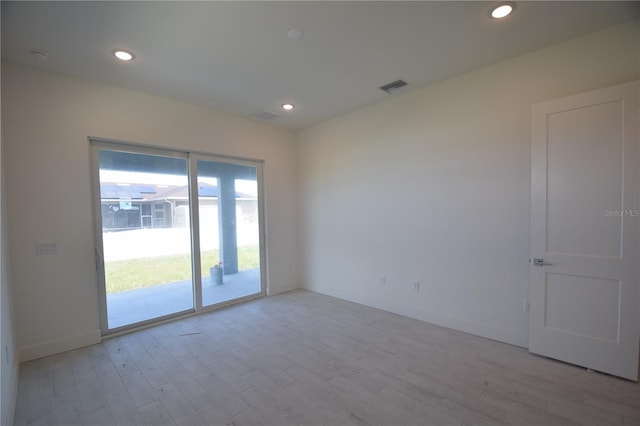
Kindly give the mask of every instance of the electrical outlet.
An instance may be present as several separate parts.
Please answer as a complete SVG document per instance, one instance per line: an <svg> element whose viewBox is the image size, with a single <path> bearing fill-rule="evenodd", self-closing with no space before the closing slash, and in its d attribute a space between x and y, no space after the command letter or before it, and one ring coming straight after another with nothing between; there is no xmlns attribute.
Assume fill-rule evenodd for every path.
<svg viewBox="0 0 640 426"><path fill-rule="evenodd" d="M38 242L36 245L36 255L44 255L53 254L57 253L57 243L53 242L49 242L43 243Z"/></svg>
<svg viewBox="0 0 640 426"><path fill-rule="evenodd" d="M380 278L380 284L381 286L385 286L386 284L386 277L385 275L381 275Z"/></svg>
<svg viewBox="0 0 640 426"><path fill-rule="evenodd" d="M528 299L523 299L522 310L525 313L529 313L530 311L530 303Z"/></svg>
<svg viewBox="0 0 640 426"><path fill-rule="evenodd" d="M412 283L412 286L415 291L419 291L420 289L420 283L417 281L416 281Z"/></svg>

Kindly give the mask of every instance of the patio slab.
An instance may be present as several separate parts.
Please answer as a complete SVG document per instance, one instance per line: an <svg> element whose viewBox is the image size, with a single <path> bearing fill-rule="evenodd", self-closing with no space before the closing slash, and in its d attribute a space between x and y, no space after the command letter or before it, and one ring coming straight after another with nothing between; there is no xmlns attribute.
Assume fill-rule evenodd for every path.
<svg viewBox="0 0 640 426"><path fill-rule="evenodd" d="M151 287L110 294L107 295L108 324L111 329L174 313L193 309L194 300L191 280L187 280L158 285ZM204 276L202 288L203 306L208 306L251 295L260 292L260 268L239 271L234 274L224 275L223 284L219 285L213 284L210 276Z"/></svg>

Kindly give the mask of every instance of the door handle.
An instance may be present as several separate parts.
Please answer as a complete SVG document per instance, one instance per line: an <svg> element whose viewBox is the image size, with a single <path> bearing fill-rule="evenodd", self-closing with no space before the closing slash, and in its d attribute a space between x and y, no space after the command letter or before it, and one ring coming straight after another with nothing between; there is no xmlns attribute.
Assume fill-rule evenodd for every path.
<svg viewBox="0 0 640 426"><path fill-rule="evenodd" d="M534 266L550 266L553 264L544 262L544 259L540 258L534 258L533 261Z"/></svg>

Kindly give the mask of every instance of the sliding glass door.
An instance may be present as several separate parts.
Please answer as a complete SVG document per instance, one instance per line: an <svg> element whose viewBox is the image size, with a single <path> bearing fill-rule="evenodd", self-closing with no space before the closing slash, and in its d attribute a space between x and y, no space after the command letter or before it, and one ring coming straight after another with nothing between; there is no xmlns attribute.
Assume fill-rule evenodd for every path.
<svg viewBox="0 0 640 426"><path fill-rule="evenodd" d="M221 160L211 156L143 148L92 140L94 171L94 202L96 206L96 248L101 291L103 333L108 334L117 331L263 294L264 288L261 271L261 210L259 200L260 163Z"/></svg>
<svg viewBox="0 0 640 426"><path fill-rule="evenodd" d="M202 269L202 304L208 306L251 295L260 292L260 246L257 171L255 166L239 164L232 164L201 159L197 161L197 175L199 210L199 225L200 257Z"/></svg>

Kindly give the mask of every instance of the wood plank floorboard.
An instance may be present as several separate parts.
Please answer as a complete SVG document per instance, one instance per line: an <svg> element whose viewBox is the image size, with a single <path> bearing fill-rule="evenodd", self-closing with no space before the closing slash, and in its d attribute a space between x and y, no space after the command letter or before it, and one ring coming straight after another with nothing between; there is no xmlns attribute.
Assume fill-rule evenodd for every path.
<svg viewBox="0 0 640 426"><path fill-rule="evenodd" d="M582 425L640 426L640 385L531 354L519 348L308 291L298 290L281 295L263 298L114 338L92 346L24 363L20 367L15 426L48 425L123 425L241 426L246 425Z"/></svg>

